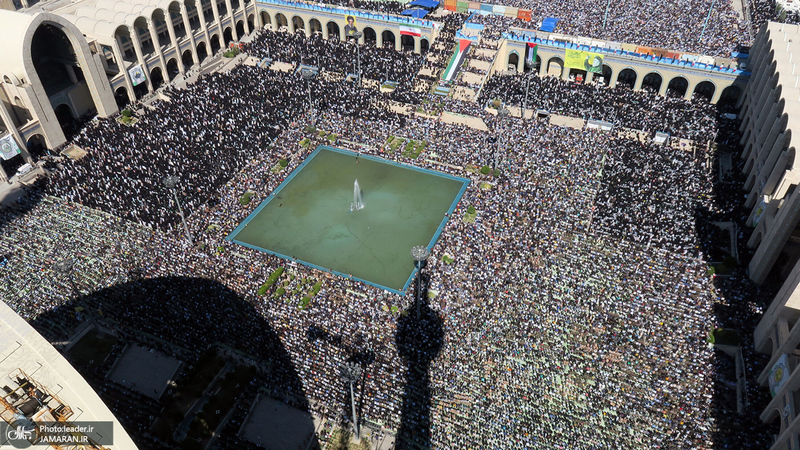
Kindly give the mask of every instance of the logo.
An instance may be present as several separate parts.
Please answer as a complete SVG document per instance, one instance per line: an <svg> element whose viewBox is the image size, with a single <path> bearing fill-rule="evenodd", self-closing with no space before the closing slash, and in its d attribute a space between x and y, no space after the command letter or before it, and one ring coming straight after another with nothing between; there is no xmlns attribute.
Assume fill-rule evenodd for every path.
<svg viewBox="0 0 800 450"><path fill-rule="evenodd" d="M15 448L23 449L32 446L32 441L35 441L38 436L36 431L32 424L28 424L28 426L21 425L11 426L7 426L5 435L8 444Z"/></svg>

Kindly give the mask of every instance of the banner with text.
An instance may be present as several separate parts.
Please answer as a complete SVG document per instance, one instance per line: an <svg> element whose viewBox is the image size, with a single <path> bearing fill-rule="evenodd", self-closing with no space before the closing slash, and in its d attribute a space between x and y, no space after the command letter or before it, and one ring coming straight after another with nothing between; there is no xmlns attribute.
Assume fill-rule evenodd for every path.
<svg viewBox="0 0 800 450"><path fill-rule="evenodd" d="M143 69L141 65L136 65L129 70L129 74L132 81L133 86L137 86L146 80L146 77Z"/></svg>
<svg viewBox="0 0 800 450"><path fill-rule="evenodd" d="M599 53L590 52L578 50L568 49L565 52L564 66L568 68L573 68L585 70L588 72L597 73L602 73L603 55Z"/></svg>
<svg viewBox="0 0 800 450"><path fill-rule="evenodd" d="M0 156L4 160L8 160L12 158L21 153L21 151L14 138L12 134L8 134L0 139Z"/></svg>

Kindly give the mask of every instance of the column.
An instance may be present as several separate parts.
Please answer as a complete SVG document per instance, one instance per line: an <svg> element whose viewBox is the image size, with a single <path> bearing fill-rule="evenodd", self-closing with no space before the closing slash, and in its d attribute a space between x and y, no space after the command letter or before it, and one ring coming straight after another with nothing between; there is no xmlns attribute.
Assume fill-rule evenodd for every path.
<svg viewBox="0 0 800 450"><path fill-rule="evenodd" d="M176 37L173 24L171 15L168 9L165 15L169 37L172 44L175 49L176 55L176 60L179 72L182 76L185 75L185 71L184 66L182 62L181 50ZM168 79L171 78L168 73Z"/></svg>
<svg viewBox="0 0 800 450"><path fill-rule="evenodd" d="M228 15L231 25L231 30L234 41L238 41L240 37L239 37L236 29L235 22L234 12L232 8L230 0L224 0L228 11ZM244 0L239 0L242 1Z"/></svg>
<svg viewBox="0 0 800 450"><path fill-rule="evenodd" d="M644 77L634 70L634 73L635 71L637 77L634 86L633 90L637 91L641 89Z"/></svg>
<svg viewBox="0 0 800 450"><path fill-rule="evenodd" d="M129 76L128 69L122 55L118 40L117 41L116 36L113 43L113 51L124 80L130 102L135 102L136 100L135 95L133 91L133 86Z"/></svg>
<svg viewBox="0 0 800 450"><path fill-rule="evenodd" d="M152 42L158 56L159 60L161 64L162 72L162 76L164 79L164 83L169 83L169 75L167 72L167 67L166 63L161 47L156 30L155 25L149 17L147 20L147 25L149 29Z"/></svg>
<svg viewBox="0 0 800 450"><path fill-rule="evenodd" d="M187 35L189 38L190 43L192 52L193 60L195 64L199 64L199 58L197 54L197 49L196 44L190 22L189 23L188 13L186 7L184 3L180 3L181 16L182 16ZM182 62L182 53L180 56ZM179 48L179 53L181 53L180 50Z"/></svg>
<svg viewBox="0 0 800 450"><path fill-rule="evenodd" d="M414 37L414 52L417 54L421 54L421 37Z"/></svg>
<svg viewBox="0 0 800 450"><path fill-rule="evenodd" d="M150 79L150 72L142 52L141 47L139 36L135 26L130 26L129 29L131 36L132 43L139 62L140 63L145 74L146 82L149 92L153 93L153 88L152 83Z"/></svg>
<svg viewBox="0 0 800 450"><path fill-rule="evenodd" d="M201 1L198 8L196 3L198 14L198 19L200 22L206 41L208 48L209 53L213 55L213 50L211 49L211 45L210 34L208 30L202 3Z"/></svg>
<svg viewBox="0 0 800 450"><path fill-rule="evenodd" d="M243 0L239 0L243 2L242 5L244 23L245 31L248 36L253 31L250 26L250 23L248 19L248 4ZM255 12L255 2L252 2L253 5L254 17L253 23L256 24L256 18L257 12Z"/></svg>
<svg viewBox="0 0 800 450"><path fill-rule="evenodd" d="M63 64L66 69L68 76L73 84L77 83L78 81L76 74L75 74L73 66L69 64Z"/></svg>

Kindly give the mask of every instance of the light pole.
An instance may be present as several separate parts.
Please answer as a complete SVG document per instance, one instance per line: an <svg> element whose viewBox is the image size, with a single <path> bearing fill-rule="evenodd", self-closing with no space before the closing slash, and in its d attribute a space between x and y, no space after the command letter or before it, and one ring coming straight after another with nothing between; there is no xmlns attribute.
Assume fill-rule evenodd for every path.
<svg viewBox="0 0 800 450"><path fill-rule="evenodd" d="M178 176L174 175L170 175L163 178L163 183L165 187L171 190L174 195L179 211L180 215L184 228L187 239L190 245L193 245L192 239L187 225L186 223L184 214L175 188L176 188L180 180Z"/></svg>
<svg viewBox="0 0 800 450"><path fill-rule="evenodd" d="M417 269L416 292L415 291L417 320L421 320L421 304L420 291L421 273L430 254L430 250L426 246L416 245L411 250L411 254L415 261L415 266Z"/></svg>
<svg viewBox="0 0 800 450"><path fill-rule="evenodd" d="M524 101L522 111L522 119L525 119L525 114L527 109L528 103L528 99L530 83L531 78L532 74L533 63L529 63L526 59L525 66L528 70L526 77L526 85Z"/></svg>
<svg viewBox="0 0 800 450"><path fill-rule="evenodd" d="M360 48L359 41L363 36L363 32L357 31L350 35L355 39L355 43L357 51L357 83L358 87L361 87L361 79L360 56Z"/></svg>
<svg viewBox="0 0 800 450"><path fill-rule="evenodd" d="M502 125L504 119L508 116L510 111L506 107L502 106L498 111L498 129L497 146L495 150L494 158L493 163L493 169L497 169L497 163L499 155L502 142L502 135L499 131L500 125Z"/></svg>
<svg viewBox="0 0 800 450"><path fill-rule="evenodd" d="M314 76L314 72L308 69L304 69L301 71L301 75L307 84L308 94L308 100L309 110L311 113L312 125L315 125L315 117L313 109L311 94L310 85L310 81Z"/></svg>
<svg viewBox="0 0 800 450"><path fill-rule="evenodd" d="M347 362L340 364L339 368L341 377L347 383L349 383L351 400L351 404L354 432L357 440L360 439L359 427L356 412L354 392L354 383L358 381L361 376L362 369L359 365L353 362Z"/></svg>

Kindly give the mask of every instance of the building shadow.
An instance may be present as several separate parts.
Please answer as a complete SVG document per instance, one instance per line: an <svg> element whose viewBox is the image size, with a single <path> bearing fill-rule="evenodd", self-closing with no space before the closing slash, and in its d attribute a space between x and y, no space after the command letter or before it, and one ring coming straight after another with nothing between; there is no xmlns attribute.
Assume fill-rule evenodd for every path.
<svg viewBox="0 0 800 450"><path fill-rule="evenodd" d="M714 200L712 208L700 204L695 210L695 232L698 238L700 257L706 265L716 290L725 301L713 303L713 313L716 328L729 330L739 336L738 342L726 342L715 346L712 362L714 368L709 415L715 419L715 428L710 434L714 449L745 448L770 448L773 434L779 433L779 423L762 423L759 416L771 398L767 389L756 382L757 373L769 362L769 357L754 351L753 333L762 315L755 312L753 304L766 310L780 287L780 281L770 279L759 287L749 279L747 268L754 252L746 246L753 230L744 224L750 212L744 205L745 196L742 151L738 120L725 119L724 113L738 113L734 103L721 101L717 108L720 130L714 143L707 148L704 164L708 165L714 176L711 196Z"/></svg>
<svg viewBox="0 0 800 450"><path fill-rule="evenodd" d="M262 448L238 434L259 398L271 397L305 412L310 411L302 383L288 352L272 325L255 307L226 286L211 279L174 276L130 281L77 297L40 315L31 324L38 330L63 317L75 316L77 310L98 329L112 333L119 342L103 363L77 364L73 357L71 361L102 398L141 449L199 448L198 445L210 445L207 441L194 443L176 442L154 432L154 424L169 407L187 374L200 370L212 360L225 367L219 375L238 367L254 377L236 385L234 407L217 419L221 422L214 435L212 448ZM154 399L106 379L114 360L121 354L122 347L132 344L142 346L178 359L184 363L176 376L176 386L171 385L160 399ZM308 420L279 431L294 436L293 442L303 441L303 448L317 448L313 422L307 413ZM283 444L267 442L267 447L278 448ZM268 428L270 424L265 423L259 427ZM264 429L262 434L269 435L269 430ZM183 421L183 415L174 420Z"/></svg>
<svg viewBox="0 0 800 450"><path fill-rule="evenodd" d="M423 274L420 289L421 304L417 305L417 300L402 314L398 321L395 339L398 351L406 366L406 383L402 399L401 420L396 439L396 450L412 449L431 449L431 407L432 395L430 383L430 365L442 349L444 335L443 320L439 313L430 308L427 301L429 280L428 274ZM419 318L416 311L419 305L420 311Z"/></svg>

